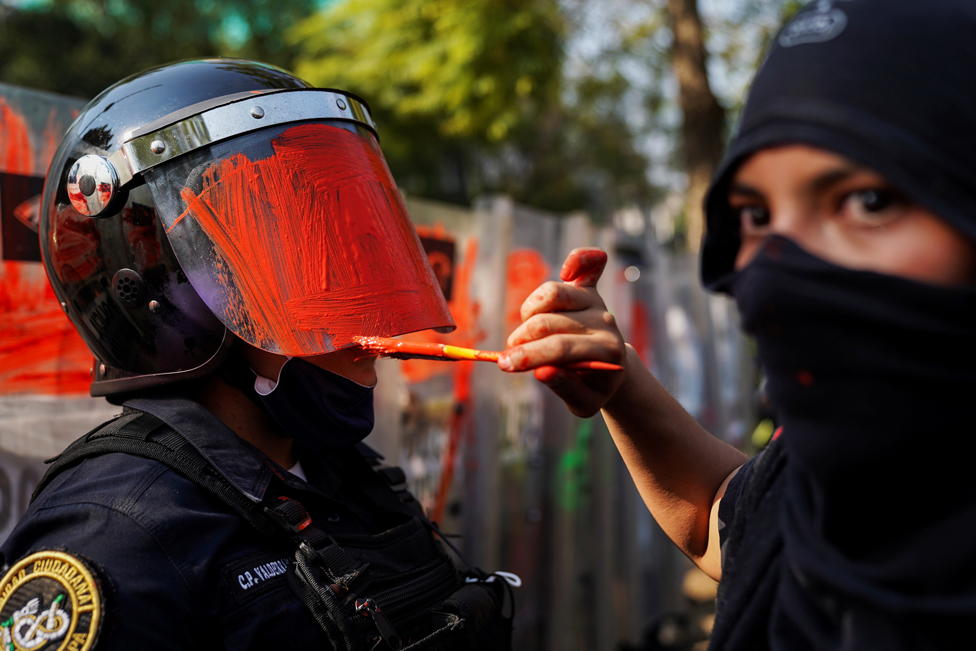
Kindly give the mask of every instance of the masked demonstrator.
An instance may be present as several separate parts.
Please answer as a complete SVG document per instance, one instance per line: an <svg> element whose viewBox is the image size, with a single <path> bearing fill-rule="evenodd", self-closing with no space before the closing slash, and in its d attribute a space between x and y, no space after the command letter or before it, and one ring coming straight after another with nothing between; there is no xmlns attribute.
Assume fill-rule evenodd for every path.
<svg viewBox="0 0 976 651"><path fill-rule="evenodd" d="M383 468L361 441L373 427L374 360L351 344L355 335L392 336L429 328L452 330L455 326L384 160L367 104L347 92L314 88L273 66L219 59L182 62L152 69L118 83L93 100L72 125L54 158L44 191L40 233L44 264L62 307L96 357L91 393L124 406L121 416L79 439L54 462L22 520L1 549L7 570L0 586L0 631L4 648L29 649L399 649L493 649L509 647L501 583L471 569L465 584L394 468Z"/></svg>
<svg viewBox="0 0 976 651"><path fill-rule="evenodd" d="M509 340L519 347L502 360L502 368L531 368L580 415L601 409L647 505L677 545L712 577L721 578L713 649L944 649L970 645L976 620L976 491L970 442L976 431L976 87L971 78L976 65L976 4L968 0L820 0L800 11L780 32L752 86L737 134L709 192L702 269L705 286L734 296L745 330L753 337L781 432L766 451L751 461L698 427L622 342L594 289L596 253L574 251L563 272L574 284L546 284L522 306L526 322ZM577 359L626 360L623 374L584 378L547 366Z"/></svg>

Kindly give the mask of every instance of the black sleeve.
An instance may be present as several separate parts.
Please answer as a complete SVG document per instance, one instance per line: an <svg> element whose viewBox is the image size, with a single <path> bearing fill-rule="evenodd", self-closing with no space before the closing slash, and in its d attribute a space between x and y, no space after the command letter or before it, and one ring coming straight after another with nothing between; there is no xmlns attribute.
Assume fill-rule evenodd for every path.
<svg viewBox="0 0 976 651"><path fill-rule="evenodd" d="M720 502L718 513L718 526L721 554L724 561L726 543L731 526L735 517L738 501L752 471L755 461L761 455L757 455L745 463L727 485L725 493Z"/></svg>
<svg viewBox="0 0 976 651"><path fill-rule="evenodd" d="M20 522L0 549L6 565L12 565L20 559L40 550L59 550L83 560L100 580L104 610L96 649L101 651L130 649L151 650L194 649L202 644L200 632L188 628L202 616L183 575L169 558L154 534L152 522L139 522L129 515L107 506L86 502L36 509Z"/></svg>

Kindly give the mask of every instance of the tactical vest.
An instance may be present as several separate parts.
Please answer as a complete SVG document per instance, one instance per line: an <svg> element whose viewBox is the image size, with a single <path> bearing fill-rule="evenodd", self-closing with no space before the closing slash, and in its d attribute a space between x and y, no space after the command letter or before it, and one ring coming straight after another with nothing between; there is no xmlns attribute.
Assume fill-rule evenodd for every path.
<svg viewBox="0 0 976 651"><path fill-rule="evenodd" d="M287 496L274 481L261 502L255 501L227 480L182 435L151 414L132 410L84 435L55 458L33 494L32 502L60 472L89 458L119 452L150 459L166 465L219 500L273 543L286 545L293 550L293 562L287 576L288 583L324 631L336 651L370 651L378 649L429 651L490 651L511 649L512 594L506 579L470 567L463 577L431 534L435 533L464 558L427 518L406 489L402 470L372 466L355 448L337 454L363 494L378 507L410 518L404 524L374 536L331 535L318 526L299 502Z"/></svg>

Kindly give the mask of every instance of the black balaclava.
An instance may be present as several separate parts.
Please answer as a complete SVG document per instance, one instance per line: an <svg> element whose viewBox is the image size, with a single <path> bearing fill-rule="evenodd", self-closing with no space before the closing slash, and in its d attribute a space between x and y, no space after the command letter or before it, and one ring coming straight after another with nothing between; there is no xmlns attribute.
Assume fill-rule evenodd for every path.
<svg viewBox="0 0 976 651"><path fill-rule="evenodd" d="M753 85L738 132L705 200L708 228L702 251L702 278L707 287L733 294L742 315L744 329L755 337L772 405L783 427L782 442L788 457L779 526L784 550L769 571L778 573L778 589L769 610L768 633L772 648L903 649L935 647L976 620L976 483L969 454L976 431L976 287L946 288L872 272L847 269L819 259L784 237L771 236L751 263L737 273L732 267L739 248L739 221L727 203L728 186L738 166L757 150L788 144L805 144L841 155L877 171L912 199L935 213L964 236L976 241L976 64L976 3L971 0L821 0L806 7L781 31Z"/></svg>

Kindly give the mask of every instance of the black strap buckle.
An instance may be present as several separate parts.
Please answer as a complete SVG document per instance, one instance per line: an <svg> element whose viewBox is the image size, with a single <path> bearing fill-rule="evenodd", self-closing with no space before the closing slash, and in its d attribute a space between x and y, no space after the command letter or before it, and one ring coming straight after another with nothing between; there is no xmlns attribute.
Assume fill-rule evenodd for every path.
<svg viewBox="0 0 976 651"><path fill-rule="evenodd" d="M302 504L296 500L283 496L279 496L277 504L265 505L264 510L276 523L292 533L296 533L300 532L309 526L313 521Z"/></svg>

